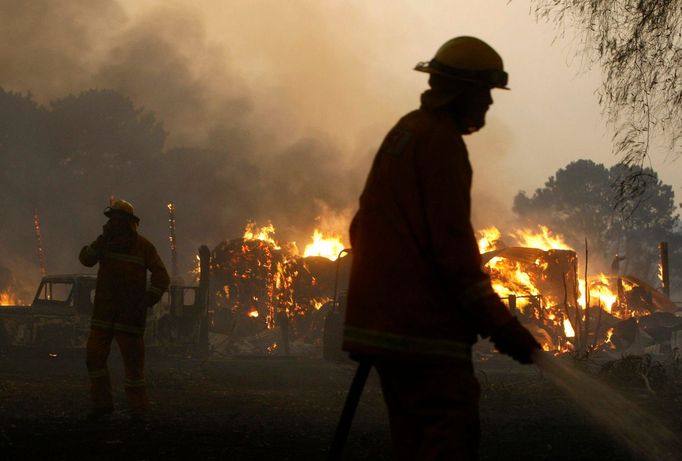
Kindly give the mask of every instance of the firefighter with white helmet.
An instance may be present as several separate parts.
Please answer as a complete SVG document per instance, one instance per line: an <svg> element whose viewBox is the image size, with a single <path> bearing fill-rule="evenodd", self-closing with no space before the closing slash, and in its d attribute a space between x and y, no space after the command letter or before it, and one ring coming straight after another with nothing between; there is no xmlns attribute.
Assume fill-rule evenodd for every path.
<svg viewBox="0 0 682 461"><path fill-rule="evenodd" d="M140 219L135 215L133 206L125 200L116 200L103 211L109 219L103 227L103 232L93 243L83 248L79 255L80 262L87 267L99 264L90 333L86 348L86 361L91 383L91 396L93 407L90 415L93 420L108 416L114 410L107 361L112 341L116 339L123 358L125 370L125 390L132 417L138 420L143 419L148 407L144 378L144 333L146 322L147 309L157 303L169 284L169 276L153 244L136 232ZM147 271L151 273L150 282L147 286Z"/></svg>
<svg viewBox="0 0 682 461"><path fill-rule="evenodd" d="M388 133L375 158L350 229L353 254L344 337L344 349L362 363L371 363L378 370L389 415L392 436L397 458L402 460L477 459L480 432L478 411L479 385L473 373L472 346L479 335L491 339L498 349L522 363L530 363L532 353L540 347L536 340L511 314L492 289L489 277L481 268L481 259L470 219L470 192L472 173L463 137L484 127L486 113L492 103L491 88L507 89L508 77L499 54L483 41L472 37L457 37L445 43L430 61L417 64L416 70L429 73L429 89L422 94L420 108L404 116Z"/></svg>

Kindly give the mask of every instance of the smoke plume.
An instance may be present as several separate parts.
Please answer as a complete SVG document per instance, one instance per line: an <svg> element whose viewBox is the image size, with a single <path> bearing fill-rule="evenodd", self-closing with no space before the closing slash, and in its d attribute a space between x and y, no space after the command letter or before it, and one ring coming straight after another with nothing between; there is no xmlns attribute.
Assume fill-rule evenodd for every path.
<svg viewBox="0 0 682 461"><path fill-rule="evenodd" d="M413 41L405 40L404 32L424 29L409 16L392 15L392 27L376 28L376 15L385 13L371 6L345 8L340 15L336 4L316 1L255 3L208 1L197 7L189 2L77 0L19 2L0 0L0 88L0 128L12 141L1 148L4 187L0 195L4 221L13 223L0 229L0 254L6 267L21 265L36 280L38 272L32 217L34 208L40 213L48 273L83 271L75 258L80 247L95 239L105 218L100 214L112 195L131 201L142 219L140 232L155 243L165 261L170 261L166 202L175 201L180 269L190 270L197 246L240 236L246 221L275 224L279 240L295 240L302 248L316 225L344 236L370 163L383 135L400 116L417 106L419 90L425 87L424 76L410 70L416 60L429 58ZM482 205L474 218L482 222L498 217L505 204L487 191L473 202ZM499 122L486 131L503 138L509 134ZM494 178L495 165L486 165L483 181Z"/></svg>

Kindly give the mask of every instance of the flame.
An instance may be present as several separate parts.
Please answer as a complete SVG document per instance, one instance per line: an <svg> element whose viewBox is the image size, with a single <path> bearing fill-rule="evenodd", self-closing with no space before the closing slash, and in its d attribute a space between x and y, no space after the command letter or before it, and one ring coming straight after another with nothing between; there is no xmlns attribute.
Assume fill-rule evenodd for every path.
<svg viewBox="0 0 682 461"><path fill-rule="evenodd" d="M595 299L599 307L604 309L607 313L611 314L614 305L616 305L618 300L617 290L613 291L610 286L610 282L605 274L601 273L595 277L590 278L589 282L590 290L589 294L590 304L594 305ZM578 301L581 307L585 310L585 281L581 279L579 282L579 294Z"/></svg>
<svg viewBox="0 0 682 461"><path fill-rule="evenodd" d="M338 258L340 252L345 248L340 235L326 235L317 229L315 229L312 238L313 242L305 247L303 257L317 256L321 256L334 261Z"/></svg>
<svg viewBox="0 0 682 461"><path fill-rule="evenodd" d="M5 291L0 291L0 306L11 306L20 305L21 301L12 290L7 290Z"/></svg>
<svg viewBox="0 0 682 461"><path fill-rule="evenodd" d="M517 307L523 312L525 307L531 302L530 297L537 297L541 295L547 298L549 294L543 294L539 287L543 271L548 268L547 261L535 260L536 269L535 273L530 273L522 263L499 257L494 257L486 265L490 274L494 291L502 298L512 295L517 296ZM538 226L539 230L535 232L529 229L521 229L509 234L515 246L537 248L545 251L557 249L569 249L562 236L553 234L546 226ZM507 246L502 242L500 230L494 226L479 231L478 247L481 253L492 251ZM544 304L558 304L557 299L548 299Z"/></svg>
<svg viewBox="0 0 682 461"><path fill-rule="evenodd" d="M258 318L259 317L259 313L257 309L253 308L247 313L248 317L254 318Z"/></svg>
<svg viewBox="0 0 682 461"><path fill-rule="evenodd" d="M576 332L567 316L569 312L574 315L577 303L579 311L586 311L585 300L585 281L577 277L577 256L561 235L551 231L547 226L539 225L536 229L522 228L506 234L511 247L530 248L541 250L545 253L533 261L523 258L534 253L515 251L517 256L505 257L498 256L491 259L485 264L485 270L490 276L493 289L502 298L507 299L510 305L512 302L524 321L534 323L551 337L551 341L545 340L542 345L544 350L551 350L559 353L571 350L575 346L567 339L576 338ZM607 313L619 318L626 318L630 315L627 310L620 307L617 284L605 274L600 274L589 279L589 294L592 307L598 306ZM502 240L502 232L494 226L478 231L478 244L481 254L508 247ZM561 280L561 274L568 275L568 283ZM632 287L623 286L623 292L630 291ZM587 314L583 312L581 321Z"/></svg>
<svg viewBox="0 0 682 461"><path fill-rule="evenodd" d="M572 248L564 242L563 237L559 235L555 235L545 226L539 224L540 234L529 229L523 229L516 231L511 234L515 239L519 246L534 248L540 249L546 251L554 249L572 250Z"/></svg>
<svg viewBox="0 0 682 461"><path fill-rule="evenodd" d="M327 302L332 301L332 298L326 297L322 297L324 298L314 299L312 300L315 310L318 310L322 308Z"/></svg>
<svg viewBox="0 0 682 461"><path fill-rule="evenodd" d="M479 251L480 253L484 253L495 250L501 238L501 232L495 227L490 227L482 229L478 232L481 236L478 241Z"/></svg>
<svg viewBox="0 0 682 461"><path fill-rule="evenodd" d="M257 228L255 222L248 222L246 226L244 231L243 238L246 241L263 241L271 244L276 249L281 249L274 237L275 229L272 223L268 223L268 225L263 227Z"/></svg>
<svg viewBox="0 0 682 461"><path fill-rule="evenodd" d="M199 283L201 272L201 260L199 254L195 254L195 258L193 262L193 267L190 273L195 282L195 283Z"/></svg>

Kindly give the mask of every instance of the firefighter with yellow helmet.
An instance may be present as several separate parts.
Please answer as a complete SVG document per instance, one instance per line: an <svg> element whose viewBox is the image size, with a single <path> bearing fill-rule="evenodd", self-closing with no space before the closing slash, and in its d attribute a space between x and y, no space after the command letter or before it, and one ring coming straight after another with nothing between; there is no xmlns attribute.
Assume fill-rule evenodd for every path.
<svg viewBox="0 0 682 461"><path fill-rule="evenodd" d="M86 347L86 362L90 378L93 408L90 415L93 420L108 416L114 409L107 361L112 341L116 340L122 355L125 369L125 392L133 419L143 419L148 407L144 378L144 334L148 308L157 303L170 284L169 276L153 244L136 232L140 219L136 216L132 205L124 200L116 200L103 211L108 220L104 226L102 234L91 244L82 248L79 255L80 262L89 268L99 263L90 335ZM147 271L151 273L150 283L147 285Z"/></svg>
<svg viewBox="0 0 682 461"><path fill-rule="evenodd" d="M417 64L415 70L428 73L430 88L422 94L420 108L404 116L387 134L375 158L350 229L353 254L343 348L362 363L371 363L378 371L388 411L396 457L401 460L477 459L480 433L478 412L479 386L473 373L472 348L478 336L491 339L499 351L523 363L530 363L532 353L540 348L536 340L511 314L492 289L489 277L482 269L480 255L470 219L470 192L472 171L463 137L484 127L486 113L492 103L491 92L493 88L507 89L508 77L499 54L485 42L473 37L457 37L445 43L430 61Z"/></svg>

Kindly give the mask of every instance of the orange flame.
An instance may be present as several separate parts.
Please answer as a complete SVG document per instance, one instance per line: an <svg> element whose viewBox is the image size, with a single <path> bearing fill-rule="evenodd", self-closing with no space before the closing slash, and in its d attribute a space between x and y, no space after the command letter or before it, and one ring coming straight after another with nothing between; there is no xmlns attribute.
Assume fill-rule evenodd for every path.
<svg viewBox="0 0 682 461"><path fill-rule="evenodd" d="M313 242L306 246L303 255L304 257L321 256L334 261L338 258L340 252L345 248L340 235L326 235L317 229L315 229L312 238Z"/></svg>
<svg viewBox="0 0 682 461"><path fill-rule="evenodd" d="M263 241L272 244L275 249L281 249L274 237L275 229L271 222L267 224L269 225L257 228L255 222L248 222L244 230L243 239L249 241L255 241L253 240Z"/></svg>
<svg viewBox="0 0 682 461"><path fill-rule="evenodd" d="M7 290L5 291L0 291L0 306L11 306L20 305L21 301L12 290Z"/></svg>
<svg viewBox="0 0 682 461"><path fill-rule="evenodd" d="M478 239L479 251L481 253L485 253L496 249L501 238L501 232L495 227L491 227L482 229L478 232L481 236L479 240Z"/></svg>
<svg viewBox="0 0 682 461"><path fill-rule="evenodd" d="M332 298L326 297L322 297L324 298L314 299L312 300L314 309L316 310L320 310L327 302L332 301Z"/></svg>
<svg viewBox="0 0 682 461"><path fill-rule="evenodd" d="M572 248L564 242L563 237L559 235L555 235L545 226L539 225L540 233L535 232L530 229L523 229L515 231L511 234L515 239L517 244L520 246L540 249L546 251L554 249L572 250Z"/></svg>
<svg viewBox="0 0 682 461"><path fill-rule="evenodd" d="M493 289L502 298L516 297L516 307L528 321L537 321L542 329L559 335L558 341L543 344L544 350L566 351L573 347L569 339L577 337L573 325L567 317L567 310L576 309L571 305L574 299L570 291L566 294L566 281L563 290L556 288L561 287L561 283L552 282L556 276L556 269L549 268L552 261L564 261L558 253L544 253L547 255L533 261L503 257L492 258L486 264L486 270L490 275ZM548 252L555 250L572 250L562 236L551 231L548 227L540 225L536 230L525 228L507 234L511 246L536 249ZM590 306L598 306L608 313L617 317L623 313L612 308L618 304L618 288L611 286L609 278L604 273L589 279ZM478 244L481 254L506 247L499 229L492 227L478 231ZM581 309L585 311L585 281L578 278L576 288L569 284L569 290L576 289L577 302ZM623 286L624 291L629 291L631 287ZM533 255L532 251L520 254ZM527 312L528 306L532 306L532 310ZM564 298L568 305L563 304Z"/></svg>
<svg viewBox="0 0 682 461"><path fill-rule="evenodd" d="M618 297L617 293L611 290L609 281L606 275L602 273L595 277L591 277L589 281L590 290L589 297L591 301L590 303L593 307L595 302L608 313L612 313L613 306L617 303ZM578 301L581 307L585 310L585 281L581 279L579 282L579 296Z"/></svg>

